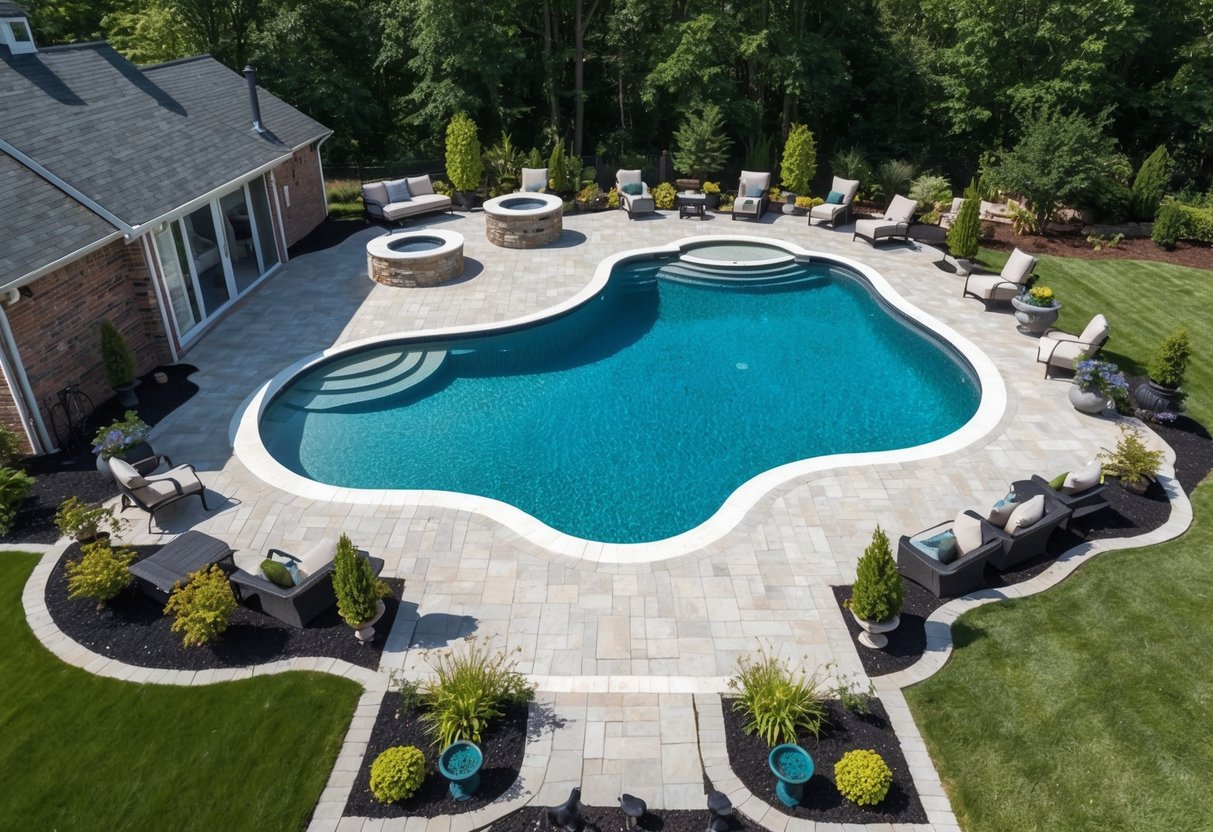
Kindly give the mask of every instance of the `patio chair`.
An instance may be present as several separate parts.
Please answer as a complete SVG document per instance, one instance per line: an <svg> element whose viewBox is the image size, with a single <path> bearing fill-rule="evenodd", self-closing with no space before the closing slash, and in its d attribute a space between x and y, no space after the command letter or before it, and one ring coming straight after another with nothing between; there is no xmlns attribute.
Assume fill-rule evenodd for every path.
<svg viewBox="0 0 1213 832"><path fill-rule="evenodd" d="M1033 475L1030 480L1018 481L1012 485L1018 493L1028 496L1042 495L1047 504L1059 505L1069 510L1070 515L1061 527L1066 528L1071 520L1078 519L1110 507L1110 503L1105 497L1106 485L1100 482L1102 475L1101 462L1097 459L1078 471L1068 473L1060 489L1056 489L1041 475Z"/></svg>
<svg viewBox="0 0 1213 832"><path fill-rule="evenodd" d="M631 170L619 169L616 175L616 189L619 194L619 203L621 208L627 212L630 220L637 214L653 213L655 209L655 202L651 195L647 185L642 178L642 173L639 169Z"/></svg>
<svg viewBox="0 0 1213 832"><path fill-rule="evenodd" d="M940 215L939 226L942 229L949 229L955 221L964 202L964 197L957 197L952 200L950 208L945 212Z"/></svg>
<svg viewBox="0 0 1213 832"><path fill-rule="evenodd" d="M1000 571L1006 571L1044 553L1048 541L1054 530L1067 521L1071 511L1062 505L1047 503L1042 495L1036 495L1019 504L1010 516L1006 529L1002 529L986 520L982 521L986 529L983 535L992 535L1000 544L988 561Z"/></svg>
<svg viewBox="0 0 1213 832"><path fill-rule="evenodd" d="M828 222L833 228L849 219L852 204L857 194L860 184L858 180L848 180L834 176L832 182L831 191L825 203L812 207L809 212L808 222L811 226L816 222Z"/></svg>
<svg viewBox="0 0 1213 832"><path fill-rule="evenodd" d="M1027 283L1032 276L1037 259L1016 248L1008 259L999 275L969 275L966 280L962 296L971 296L987 303L995 301L1009 302L1024 291Z"/></svg>
<svg viewBox="0 0 1213 832"><path fill-rule="evenodd" d="M1105 315L1099 314L1093 317L1081 334L1077 336L1055 329L1049 329L1039 338L1037 362L1045 364L1045 378L1050 377L1052 368L1074 369L1081 355L1092 359L1106 343L1109 337L1109 326Z"/></svg>
<svg viewBox="0 0 1213 832"><path fill-rule="evenodd" d="M110 467L121 492L121 512L134 505L148 513L148 532L152 532L152 522L156 512L166 506L197 494L205 511L210 511L205 499L205 488L192 465L188 464L179 465L162 474L143 476L131 465L118 457L112 457L109 461Z"/></svg>
<svg viewBox="0 0 1213 832"><path fill-rule="evenodd" d="M878 240L900 238L909 243L909 230L917 205L916 201L900 195L895 195L881 219L863 219L856 222L852 240L859 236L874 246Z"/></svg>
<svg viewBox="0 0 1213 832"><path fill-rule="evenodd" d="M299 556L274 548L269 549L266 558L273 556L295 562L300 575L300 583L292 587L283 587L269 580L260 569L261 558L252 562L247 554L241 553L235 557L238 568L230 577L237 599L243 604L290 626L302 629L315 618L336 604L336 598L332 580L332 572L337 543L330 539L323 539ZM368 556L365 552L360 552L361 556L368 557L374 574L379 575L384 566L384 560Z"/></svg>
<svg viewBox="0 0 1213 832"><path fill-rule="evenodd" d="M756 172L743 170L740 177L737 196L734 201L732 213L733 220L737 220L739 215L757 220L761 218L767 207L769 199L770 179L770 172Z"/></svg>
<svg viewBox="0 0 1213 832"><path fill-rule="evenodd" d="M546 192L548 185L548 168L542 168L536 169L528 168L521 168L520 192L535 192L542 193Z"/></svg>
<svg viewBox="0 0 1213 832"><path fill-rule="evenodd" d="M999 539L988 533L982 518L972 511L962 511L956 518L910 536L902 536L899 541L897 563L901 575L927 589L938 598L958 597L985 587L984 570L989 559L1000 547ZM951 533L952 543L946 543L946 533Z"/></svg>

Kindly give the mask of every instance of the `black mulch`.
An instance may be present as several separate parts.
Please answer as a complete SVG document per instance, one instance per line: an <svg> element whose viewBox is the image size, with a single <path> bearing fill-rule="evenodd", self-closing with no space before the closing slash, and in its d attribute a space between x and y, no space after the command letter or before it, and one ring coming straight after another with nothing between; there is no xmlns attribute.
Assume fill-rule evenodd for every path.
<svg viewBox="0 0 1213 832"><path fill-rule="evenodd" d="M100 610L92 599L68 599L64 563L80 556L79 544L72 544L56 565L47 584L46 602L53 621L66 635L97 653L137 666L189 670L247 666L298 657L330 657L371 669L377 669L387 636L397 614L404 581L388 578L394 594L385 601L385 614L376 625L375 641L363 646L356 641L352 629L341 620L334 607L316 618L301 631L241 605L233 615L228 629L215 644L184 649L180 634L170 631L171 619L163 614L163 604L148 597L134 584ZM132 546L142 559L157 550L159 546ZM227 561L220 565L229 572L234 568Z"/></svg>
<svg viewBox="0 0 1213 832"><path fill-rule="evenodd" d="M706 810L652 810L638 820L637 828L646 832L705 832L710 816ZM529 806L494 823L488 828L493 832L551 832L552 828L547 819L545 807ZM584 830L591 832L626 832L626 818L618 807L597 807L583 806ZM737 832L759 832L762 828L734 813L731 829Z"/></svg>
<svg viewBox="0 0 1213 832"><path fill-rule="evenodd" d="M302 239L289 248L288 252L291 258L304 254L327 249L339 244L352 235L371 226L365 217L357 217L337 219L329 215L325 220Z"/></svg>
<svg viewBox="0 0 1213 832"><path fill-rule="evenodd" d="M528 731L528 708L525 704L505 707L505 712L483 736L479 745L484 756L479 787L470 800L459 802L450 797L447 780L439 773L437 766L439 752L423 729L417 709L399 716L400 694L394 691L386 695L380 707L368 746L344 812L348 816L379 818L395 818L408 816L433 817L470 811L481 808L514 788L523 761ZM369 789L370 767L379 754L388 748L400 745L414 745L426 754L427 775L419 791L410 799L391 804L379 803Z"/></svg>
<svg viewBox="0 0 1213 832"><path fill-rule="evenodd" d="M96 467L96 459L89 447L72 454L61 452L52 455L29 457L22 461L21 467L36 478L29 498L25 501L9 534L0 538L0 543L54 543L60 536L54 524L54 516L61 502L73 495L87 502L99 502L115 497L119 493L112 476L99 474ZM140 403L134 409L146 423L154 425L193 396L200 389L187 378L198 369L188 363L158 367L143 377L136 391ZM99 428L121 418L125 409L119 405L116 396L99 404L88 421L87 436L89 441ZM163 384L157 383L152 376L157 372L164 372L169 380Z"/></svg>
<svg viewBox="0 0 1213 832"><path fill-rule="evenodd" d="M722 699L727 745L731 769L754 795L792 816L824 822L865 824L884 823L925 823L927 819L896 735L879 700L872 698L870 715L859 715L848 711L836 700L827 701L827 722L816 741L810 735L798 743L812 756L815 772L806 785L802 803L793 809L785 808L775 793L775 778L768 765L769 748L758 736L744 734L741 715L733 709L727 699ZM875 750L885 761L893 772L893 782L885 799L875 807L860 807L843 798L835 786L834 766L846 752L855 749Z"/></svg>

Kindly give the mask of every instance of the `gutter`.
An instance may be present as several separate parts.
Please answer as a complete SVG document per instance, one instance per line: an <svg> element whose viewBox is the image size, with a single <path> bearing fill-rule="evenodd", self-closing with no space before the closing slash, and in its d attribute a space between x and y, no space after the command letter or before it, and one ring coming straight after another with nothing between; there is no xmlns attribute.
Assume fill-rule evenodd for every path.
<svg viewBox="0 0 1213 832"><path fill-rule="evenodd" d="M115 231L108 235L52 262L46 264L20 277L0 285L0 291L30 283L39 278L86 255L91 253L117 240L124 239L125 235L120 231Z"/></svg>
<svg viewBox="0 0 1213 832"><path fill-rule="evenodd" d="M26 408L22 408L22 399L27 407L32 404L32 411L28 414L22 414L22 421L36 453L40 445L44 453L56 449L55 443L51 438L44 423L18 351L7 316L0 306L0 337L3 341L3 349L0 354L3 359L5 376L10 380L10 391L14 392L13 399L17 403L19 414ZM20 395L11 385L12 376L16 377L20 390ZM32 418L32 426L34 434L30 435L30 426L26 420L27 415Z"/></svg>
<svg viewBox="0 0 1213 832"><path fill-rule="evenodd" d="M323 144L332 134L331 132L319 140L316 144L315 152L317 156L318 167L321 181L321 191L322 191L325 214L327 216L329 212L329 204L323 166L320 149Z"/></svg>

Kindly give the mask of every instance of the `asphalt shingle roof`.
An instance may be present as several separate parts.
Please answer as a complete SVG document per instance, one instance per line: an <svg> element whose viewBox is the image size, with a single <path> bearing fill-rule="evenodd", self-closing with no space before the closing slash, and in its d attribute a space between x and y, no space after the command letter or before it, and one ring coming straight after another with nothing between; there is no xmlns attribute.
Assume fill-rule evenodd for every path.
<svg viewBox="0 0 1213 832"><path fill-rule="evenodd" d="M0 242L0 288L44 266L115 233L117 228L6 154L0 152L0 216L3 220Z"/></svg>
<svg viewBox="0 0 1213 832"><path fill-rule="evenodd" d="M27 16L27 10L22 6L14 2L9 2L6 0L0 0L0 17L22 17Z"/></svg>
<svg viewBox="0 0 1213 832"><path fill-rule="evenodd" d="M328 129L266 91L259 90L262 120L270 134L260 135L253 129L245 78L206 55L139 69L103 42L52 48L16 56L0 51L0 137L129 225L141 225L329 133Z"/></svg>

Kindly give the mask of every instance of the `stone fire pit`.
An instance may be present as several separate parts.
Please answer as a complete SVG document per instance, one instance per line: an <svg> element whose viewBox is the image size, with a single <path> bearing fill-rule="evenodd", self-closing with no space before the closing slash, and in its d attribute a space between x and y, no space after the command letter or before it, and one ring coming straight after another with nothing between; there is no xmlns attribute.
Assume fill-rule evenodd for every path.
<svg viewBox="0 0 1213 832"><path fill-rule="evenodd" d="M542 193L516 193L490 199L483 204L486 215L486 236L490 242L501 247L523 249L537 248L556 240L562 232L563 201L558 196Z"/></svg>
<svg viewBox="0 0 1213 832"><path fill-rule="evenodd" d="M426 229L386 235L373 239L367 243L368 273L375 282L389 286L410 288L436 286L461 275L464 268L464 237L459 233L443 230Z"/></svg>

